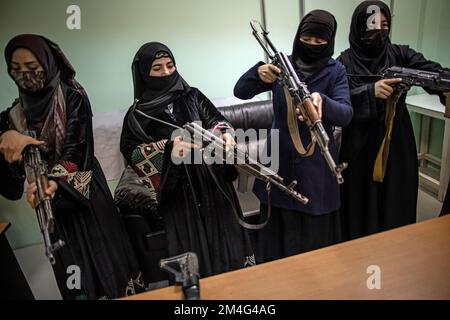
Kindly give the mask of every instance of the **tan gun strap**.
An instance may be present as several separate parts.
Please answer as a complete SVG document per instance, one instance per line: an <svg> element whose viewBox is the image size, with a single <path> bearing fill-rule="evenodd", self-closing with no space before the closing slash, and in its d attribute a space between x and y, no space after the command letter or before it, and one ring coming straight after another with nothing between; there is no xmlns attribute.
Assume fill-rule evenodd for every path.
<svg viewBox="0 0 450 320"><path fill-rule="evenodd" d="M377 155L374 166L373 175L373 180L376 182L383 182L385 175L390 149L390 145L392 137L393 123L395 118L396 112L396 107L398 102L404 91L402 90L397 90L387 99L387 103L385 120L386 128L385 137L384 135L383 141Z"/></svg>
<svg viewBox="0 0 450 320"><path fill-rule="evenodd" d="M311 134L312 140L306 149L305 148L302 142L298 126L298 116L296 110L296 106L293 105L292 99L286 87L284 87L284 91L287 104L287 119L289 132L293 143L295 148L299 154L303 157L309 157L314 153L316 141Z"/></svg>

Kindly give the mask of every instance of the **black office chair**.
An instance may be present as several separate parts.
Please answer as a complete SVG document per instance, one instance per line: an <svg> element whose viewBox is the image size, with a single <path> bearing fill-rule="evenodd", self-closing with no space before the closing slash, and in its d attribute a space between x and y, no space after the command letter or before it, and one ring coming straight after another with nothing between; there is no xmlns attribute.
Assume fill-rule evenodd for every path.
<svg viewBox="0 0 450 320"><path fill-rule="evenodd" d="M163 281L169 278L159 268L159 260L167 257L167 242L164 229L162 216L158 212L156 203L151 196L150 192L130 166L127 166L114 193L114 200L116 205L119 209L132 245L138 260L146 285Z"/></svg>
<svg viewBox="0 0 450 320"><path fill-rule="evenodd" d="M259 101L251 102L235 105L220 107L218 109L225 118L232 124L235 129L239 128L244 130L251 129L270 129L272 125L273 115L273 107L271 99L266 101Z"/></svg>
<svg viewBox="0 0 450 320"><path fill-rule="evenodd" d="M245 131L249 129L253 129L257 130L257 139L243 142L238 142L238 147L242 150L246 150L251 155L258 154L258 150L262 150L266 143L265 137L260 137L258 130L262 129L269 130L271 129L273 117L273 105L271 100L263 101L250 102L242 104L222 107L218 108L221 113L232 125L236 129L241 129ZM240 172L237 183L236 188L240 193L244 194L252 191L254 181L254 177L246 175L245 173Z"/></svg>

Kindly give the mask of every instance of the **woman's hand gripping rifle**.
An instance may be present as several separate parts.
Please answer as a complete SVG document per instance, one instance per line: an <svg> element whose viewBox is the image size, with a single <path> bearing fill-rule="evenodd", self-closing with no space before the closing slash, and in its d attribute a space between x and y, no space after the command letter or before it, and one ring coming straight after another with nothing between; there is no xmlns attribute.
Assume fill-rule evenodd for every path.
<svg viewBox="0 0 450 320"><path fill-rule="evenodd" d="M342 171L348 166L345 162L337 166L328 148L330 139L325 130L316 109L313 104L310 93L305 83L299 79L290 61L285 53L279 52L270 40L268 36L269 32L264 29L260 22L253 20L250 23L253 30L253 34L271 61L271 63L280 69L281 73L279 79L281 85L284 89L288 106L287 119L289 131L294 145L297 151L301 156L306 157L311 156L314 151L316 142L318 144L321 152L334 176L339 184L343 183ZM300 137L297 119L298 115L296 109L298 109L310 131L312 139L311 144L305 149Z"/></svg>
<svg viewBox="0 0 450 320"><path fill-rule="evenodd" d="M222 157L222 163L233 164L240 170L254 177L267 183L267 188L270 192L270 186L272 185L304 205L308 203L309 199L296 191L294 189L297 184L296 180L287 185L285 185L282 177L258 162L257 160L250 158L248 152L241 151L236 145L227 151L226 143L222 138L215 135L198 124L194 122L186 124L183 128L187 131L188 136L195 145L201 144L201 150L206 154L210 154L214 153L215 157L219 156Z"/></svg>
<svg viewBox="0 0 450 320"><path fill-rule="evenodd" d="M24 164L27 180L29 184L34 183L36 184L37 190L35 195L36 201L36 206L35 208L41 232L43 236L45 248L45 253L51 264L55 264L56 260L55 261L54 253L65 245L64 241L58 240L52 244L50 236L54 231L54 218L51 203L51 197L47 195L45 190L48 188L48 169L47 164L41 157L40 151L38 147L34 145L28 145L24 151ZM26 131L24 133L36 139L36 135L34 131Z"/></svg>

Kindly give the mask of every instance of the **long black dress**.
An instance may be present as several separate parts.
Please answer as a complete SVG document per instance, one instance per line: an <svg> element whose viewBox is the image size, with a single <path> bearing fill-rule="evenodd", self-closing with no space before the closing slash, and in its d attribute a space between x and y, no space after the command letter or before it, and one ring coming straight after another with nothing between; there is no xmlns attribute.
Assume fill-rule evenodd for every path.
<svg viewBox="0 0 450 320"><path fill-rule="evenodd" d="M49 165L49 176L57 182L58 190L52 202L52 206L55 218L55 231L51 236L53 241L61 238L66 245L55 253L56 263L53 267L58 285L63 299L94 299L117 298L143 291L141 274L130 245L101 168L94 154L91 107L87 96L82 88L74 79L75 73L58 46L49 40L39 36L25 35L14 38L7 47L7 58L11 58L11 53L18 47L25 47L35 53L46 70L48 76L52 74L49 66L39 52L45 51L47 56L55 60L60 72L55 75L57 84L50 100L50 108L43 104L48 113L38 122L26 112L26 104L34 100L39 103L39 91L36 95L22 92L19 87L19 97L13 106L0 114L0 134L12 128L9 113L14 106L24 109L28 128L36 131L40 140L46 141L47 147L40 152ZM79 287L75 275L80 275ZM23 165L17 172L23 172ZM29 104L29 108L33 109L33 104ZM57 123L65 123L59 127ZM59 134L65 138L59 139Z"/></svg>
<svg viewBox="0 0 450 320"><path fill-rule="evenodd" d="M358 21L367 21L357 17L366 14L366 7L373 3L380 5L390 21L389 9L380 1L365 1L355 11L352 23L350 36L351 48L343 52L338 59L345 66L350 77L350 88L354 116L350 125L343 129L342 144L340 158L349 165L344 174L345 182L342 189L342 201L341 214L344 241L414 223L416 219L416 212L418 188L418 159L412 123L405 103L406 93L401 97L397 105L386 172L383 182L373 182L374 164L386 131L385 119L386 100L376 99L374 83L380 79L363 76L377 75L386 68L394 66L432 71L438 71L442 69L440 64L425 59L423 55L406 46L391 44L388 39L380 54L372 58L361 47ZM428 90L432 94L437 94Z"/></svg>

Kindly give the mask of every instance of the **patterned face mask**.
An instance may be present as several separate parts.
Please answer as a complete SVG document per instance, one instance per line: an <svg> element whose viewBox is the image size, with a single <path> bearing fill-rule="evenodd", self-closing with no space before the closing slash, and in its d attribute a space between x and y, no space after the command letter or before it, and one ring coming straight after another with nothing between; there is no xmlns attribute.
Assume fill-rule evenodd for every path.
<svg viewBox="0 0 450 320"><path fill-rule="evenodd" d="M16 82L22 89L32 93L43 89L45 82L45 71L16 71L12 70L11 73L12 76Z"/></svg>

